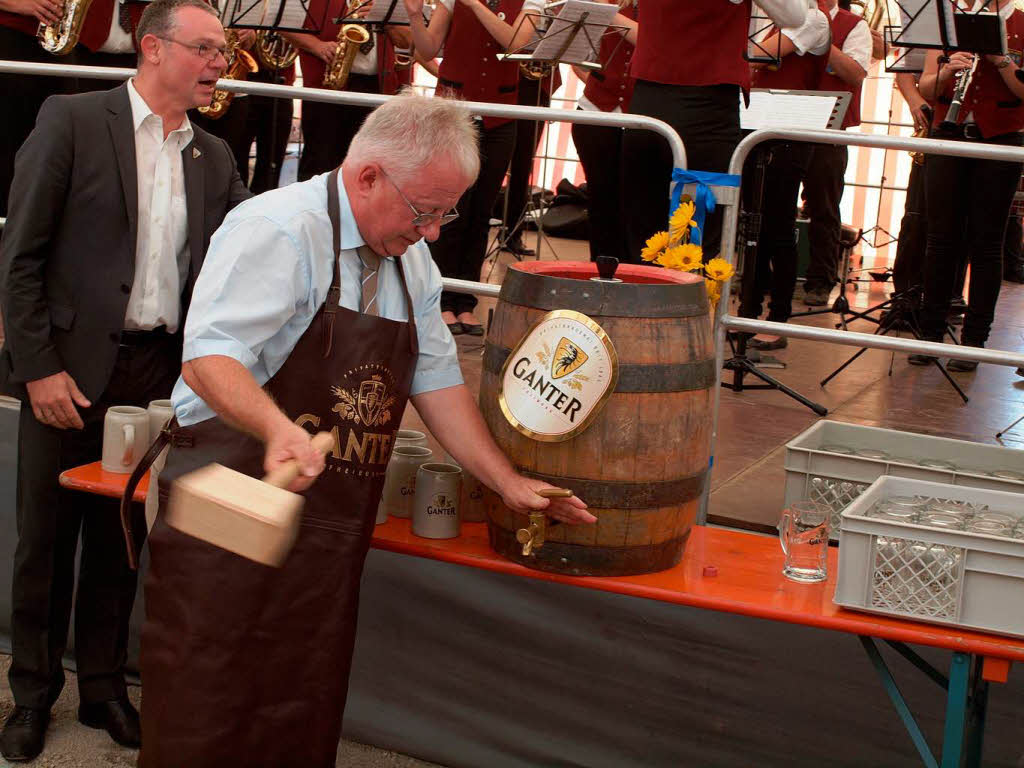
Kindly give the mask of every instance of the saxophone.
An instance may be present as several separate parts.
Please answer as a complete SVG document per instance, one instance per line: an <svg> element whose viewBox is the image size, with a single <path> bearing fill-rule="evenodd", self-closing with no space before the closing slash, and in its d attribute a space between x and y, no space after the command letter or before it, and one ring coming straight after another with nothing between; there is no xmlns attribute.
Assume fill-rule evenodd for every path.
<svg viewBox="0 0 1024 768"><path fill-rule="evenodd" d="M221 79L245 80L249 74L258 71L258 66L253 56L240 47L238 36L235 31L230 29L225 31L228 51L228 65ZM198 111L209 119L219 119L227 112L234 95L231 91L216 89L213 94L210 105L198 107Z"/></svg>
<svg viewBox="0 0 1024 768"><path fill-rule="evenodd" d="M335 53L326 68L321 87L325 89L336 90L343 90L346 86L352 65L361 45L370 41L370 32L364 27L358 24L346 24L341 26L337 38L338 45ZM351 13L354 2L350 2L347 10Z"/></svg>
<svg viewBox="0 0 1024 768"><path fill-rule="evenodd" d="M71 52L78 42L84 20L91 4L91 0L65 0L63 10L60 21L54 25L40 23L37 32L37 37L42 48L51 54L62 56Z"/></svg>
<svg viewBox="0 0 1024 768"><path fill-rule="evenodd" d="M293 64L298 54L297 50L286 40L274 31L268 30L262 30L257 33L255 45L255 52L260 63L269 70L285 70Z"/></svg>

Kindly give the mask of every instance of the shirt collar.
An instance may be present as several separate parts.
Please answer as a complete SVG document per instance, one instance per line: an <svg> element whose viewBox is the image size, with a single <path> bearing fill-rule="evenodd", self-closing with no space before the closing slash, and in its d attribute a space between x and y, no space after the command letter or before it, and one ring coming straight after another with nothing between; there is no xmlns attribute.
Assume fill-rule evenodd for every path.
<svg viewBox="0 0 1024 768"><path fill-rule="evenodd" d="M838 5L830 9L829 14L830 14L830 18L834 20L837 16L839 8Z"/></svg>
<svg viewBox="0 0 1024 768"><path fill-rule="evenodd" d="M343 174L339 172L337 178L339 197L339 210L341 225L340 246L341 250L354 250L366 244L357 227L343 180ZM382 260L394 260L392 256L381 256ZM326 174L329 184L330 174Z"/></svg>
<svg viewBox="0 0 1024 768"><path fill-rule="evenodd" d="M146 101L138 92L134 85L134 78L130 78L127 82L127 87L132 114L134 131L137 132L151 114L162 123L162 119L153 113ZM180 126L170 133L180 135L180 144L183 148L193 137L193 130L186 113Z"/></svg>

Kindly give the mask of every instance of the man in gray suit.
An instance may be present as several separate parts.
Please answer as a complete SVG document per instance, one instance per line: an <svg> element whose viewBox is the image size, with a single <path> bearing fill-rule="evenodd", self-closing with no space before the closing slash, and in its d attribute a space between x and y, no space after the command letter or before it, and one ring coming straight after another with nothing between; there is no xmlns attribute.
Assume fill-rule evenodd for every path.
<svg viewBox="0 0 1024 768"><path fill-rule="evenodd" d="M203 0L155 0L147 9L138 27L139 67L136 77L113 90L48 98L40 111L35 129L18 152L7 224L0 242L0 302L7 339L0 353L0 390L21 398L18 482L18 544L14 567L11 686L16 706L0 735L0 750L9 761L32 759L41 751L50 709L65 683L62 666L74 590L74 561L80 530L82 537L75 629L81 723L107 731L115 741L133 747L140 743L138 714L127 700L123 671L129 620L136 589L135 574L129 569L115 501L70 494L57 486L61 470L100 459L104 413L111 404L145 406L151 399L168 397L179 372L185 311L210 238L229 209L250 195L241 182L229 146L188 123L186 109L210 103L214 85L226 66L224 32L217 15Z"/></svg>

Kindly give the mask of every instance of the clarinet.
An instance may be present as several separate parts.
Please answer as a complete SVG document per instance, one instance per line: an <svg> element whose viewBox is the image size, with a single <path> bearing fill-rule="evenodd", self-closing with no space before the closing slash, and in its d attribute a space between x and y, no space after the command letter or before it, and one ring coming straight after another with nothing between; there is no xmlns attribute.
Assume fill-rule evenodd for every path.
<svg viewBox="0 0 1024 768"><path fill-rule="evenodd" d="M946 116L940 125L940 129L948 131L955 129L959 119L959 113L964 99L972 81L979 62L979 56L975 54L972 60L971 66L956 73L954 90L950 106Z"/></svg>

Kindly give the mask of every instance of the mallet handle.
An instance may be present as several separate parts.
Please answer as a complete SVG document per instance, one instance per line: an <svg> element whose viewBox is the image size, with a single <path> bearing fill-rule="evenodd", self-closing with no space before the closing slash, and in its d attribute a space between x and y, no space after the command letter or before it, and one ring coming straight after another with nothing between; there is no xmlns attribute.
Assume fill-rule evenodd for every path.
<svg viewBox="0 0 1024 768"><path fill-rule="evenodd" d="M292 459L269 473L263 478L263 482L279 488L286 488L299 476L301 469L298 461ZM334 440L331 434L327 432L320 432L313 437L311 442L314 449L325 455L333 448Z"/></svg>

